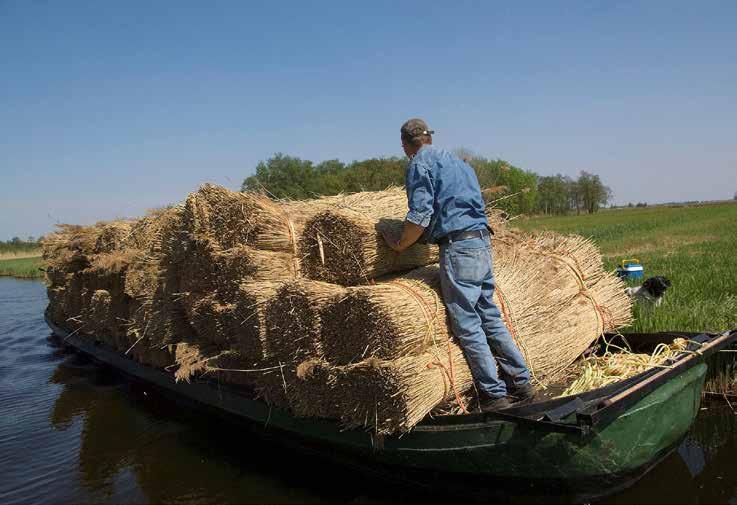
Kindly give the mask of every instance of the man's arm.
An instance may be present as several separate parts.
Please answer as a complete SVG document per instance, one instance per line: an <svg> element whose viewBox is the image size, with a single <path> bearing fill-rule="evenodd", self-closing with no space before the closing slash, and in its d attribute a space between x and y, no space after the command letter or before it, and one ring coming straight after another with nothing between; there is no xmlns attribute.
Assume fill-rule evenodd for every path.
<svg viewBox="0 0 737 505"><path fill-rule="evenodd" d="M382 232L387 243L394 251L402 252L418 241L430 224L433 213L434 197L434 189L428 167L415 160L408 168L406 180L409 210L405 219L401 238L398 239L390 233Z"/></svg>
<svg viewBox="0 0 737 505"><path fill-rule="evenodd" d="M425 228L407 220L404 223L402 234L400 239L398 240L387 231L385 230L382 232L385 239L390 248L397 252L402 252L418 241L424 232Z"/></svg>

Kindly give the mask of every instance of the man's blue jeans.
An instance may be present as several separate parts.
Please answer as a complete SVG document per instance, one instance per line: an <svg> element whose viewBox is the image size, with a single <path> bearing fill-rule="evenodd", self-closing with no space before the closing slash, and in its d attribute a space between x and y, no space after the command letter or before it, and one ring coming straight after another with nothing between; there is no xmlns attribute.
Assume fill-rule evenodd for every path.
<svg viewBox="0 0 737 505"><path fill-rule="evenodd" d="M479 237L445 244L440 247L441 284L444 301L449 314L454 333L464 352L479 391L489 397L495 398L505 396L509 387L513 388L529 383L530 375L522 355L501 318L500 312L493 300L495 285L490 243L489 239ZM498 376L497 361L502 378Z"/></svg>

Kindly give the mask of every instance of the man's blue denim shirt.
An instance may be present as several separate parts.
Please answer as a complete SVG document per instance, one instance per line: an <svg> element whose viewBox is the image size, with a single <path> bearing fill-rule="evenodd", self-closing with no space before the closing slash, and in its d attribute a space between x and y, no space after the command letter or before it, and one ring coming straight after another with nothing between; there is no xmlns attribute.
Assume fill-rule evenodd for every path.
<svg viewBox="0 0 737 505"><path fill-rule="evenodd" d="M425 144L410 161L406 171L405 180L409 209L406 219L415 224L426 228L422 238L424 242L436 243L443 237L452 232L482 230L487 229L488 222L484 211L485 207L477 177L472 167L447 150Z"/></svg>

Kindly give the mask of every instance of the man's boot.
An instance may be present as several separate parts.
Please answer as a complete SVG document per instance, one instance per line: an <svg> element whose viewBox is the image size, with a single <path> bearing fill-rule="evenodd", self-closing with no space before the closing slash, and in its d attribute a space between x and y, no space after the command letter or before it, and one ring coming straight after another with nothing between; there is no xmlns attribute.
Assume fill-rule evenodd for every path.
<svg viewBox="0 0 737 505"><path fill-rule="evenodd" d="M493 398L495 397L482 396L480 399L480 412L490 412L502 410L511 407L512 405L508 398L506 396Z"/></svg>
<svg viewBox="0 0 737 505"><path fill-rule="evenodd" d="M513 402L520 402L525 401L532 400L536 397L536 392L533 386L529 383L516 387L510 391L509 395L512 399Z"/></svg>

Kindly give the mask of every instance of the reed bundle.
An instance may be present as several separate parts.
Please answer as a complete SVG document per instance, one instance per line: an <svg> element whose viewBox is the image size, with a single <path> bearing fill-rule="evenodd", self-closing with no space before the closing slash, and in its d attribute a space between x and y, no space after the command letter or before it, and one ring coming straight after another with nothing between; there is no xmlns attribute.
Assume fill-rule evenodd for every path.
<svg viewBox="0 0 737 505"><path fill-rule="evenodd" d="M180 275L180 287L182 291L205 292L219 291L222 295L233 294L243 281L273 281L295 279L298 275L298 265L293 256L288 253L260 250L243 245L222 251L214 240L205 238L189 242L188 251L179 267Z"/></svg>
<svg viewBox="0 0 737 505"><path fill-rule="evenodd" d="M261 368L269 361L267 332L265 318L265 306L283 284L276 282L246 282L240 286L237 295L223 299L218 293L202 294L190 293L182 298L182 302L188 322L194 329L196 340L204 345L213 345L220 349L232 350L236 353L242 368Z"/></svg>
<svg viewBox="0 0 737 505"><path fill-rule="evenodd" d="M670 344L659 344L651 354L633 353L627 349L619 347L608 347L602 356L593 355L581 360L571 371L572 375L576 378L560 396L566 396L579 394L611 384L634 376L655 367L666 367L668 361L674 358L687 349L688 341L682 338L677 338Z"/></svg>
<svg viewBox="0 0 737 505"><path fill-rule="evenodd" d="M258 366L272 359L274 353L270 350L267 332L266 311L272 299L283 284L282 282L258 281L260 282L245 282L240 285L237 297L234 301L239 318L235 333L235 347L249 364Z"/></svg>
<svg viewBox="0 0 737 505"><path fill-rule="evenodd" d="M162 240L166 238L167 233L171 234L172 222L181 222L181 215L183 211L183 205L175 205L151 210L150 210L142 217L132 221L130 232L124 242L124 248L128 248L142 250L148 253L157 253L161 251Z"/></svg>
<svg viewBox="0 0 737 505"><path fill-rule="evenodd" d="M114 318L111 312L112 297L108 290L95 290L92 295L89 309L90 313L90 318L92 323L92 328L95 332L104 333L109 333L110 323Z"/></svg>
<svg viewBox="0 0 737 505"><path fill-rule="evenodd" d="M199 340L211 343L226 348L232 345L238 321L235 304L223 303L216 294L198 295L191 294L183 297L182 302L188 322L194 330Z"/></svg>
<svg viewBox="0 0 737 505"><path fill-rule="evenodd" d="M339 201L342 197L327 197L301 202L278 202L260 194L234 192L214 184L205 184L196 192L189 194L184 209L184 219L185 229L192 239L198 239L206 237L213 238L222 250L244 245L248 245L260 249L296 253L297 238L307 218Z"/></svg>
<svg viewBox="0 0 737 505"><path fill-rule="evenodd" d="M368 192L348 196L340 205L317 214L306 222L298 244L303 272L306 277L344 285L360 284L389 273L403 271L437 262L438 256L436 245L416 244L400 254L387 247L381 231L387 231L396 237L400 237L407 210L406 194L400 189L390 189L382 192Z"/></svg>
<svg viewBox="0 0 737 505"><path fill-rule="evenodd" d="M95 253L95 245L103 226L103 222L90 226L83 226L64 224L58 224L55 231L47 235L41 243L42 251L42 256L47 266L53 270L69 273L79 271L88 267L91 259Z"/></svg>
<svg viewBox="0 0 737 505"><path fill-rule="evenodd" d="M278 364L270 366L248 376L259 397L270 405L281 408L288 408L296 415L302 417L315 417L333 419L339 419L340 415L339 394L336 390L337 385L336 378L339 369L318 358L312 358L297 365Z"/></svg>
<svg viewBox="0 0 737 505"><path fill-rule="evenodd" d="M321 312L328 306L344 295L344 288L331 284L317 281L295 280L286 283L279 288L266 309L265 317L268 337L268 349L275 359L295 365L308 359L321 357L323 353L321 322Z"/></svg>
<svg viewBox="0 0 737 505"><path fill-rule="evenodd" d="M346 288L346 294L335 302L327 306L322 313L322 328L325 358L335 365L344 365L361 361L371 357L387 360L411 354L421 353L434 344L444 345L450 337L445 308L441 299L439 281L439 269L436 264L414 270L405 275L371 285Z"/></svg>
<svg viewBox="0 0 737 505"><path fill-rule="evenodd" d="M547 258L553 259L570 269L580 280L583 285L589 287L608 274L604 269L601 254L598 248L590 239L577 235L564 235L552 232L529 233L521 233L517 232L511 235L498 237L494 242L495 250L506 248L518 248L523 246L532 252Z"/></svg>
<svg viewBox="0 0 737 505"><path fill-rule="evenodd" d="M188 323L182 302L180 283L182 257L187 241L182 229L183 209L180 205L158 211L154 211L134 225L128 247L137 246L141 252L126 272L126 294L132 297L129 333L135 339L144 337L151 340L150 348L155 348L181 341L183 336L191 335L192 330Z"/></svg>
<svg viewBox="0 0 737 505"><path fill-rule="evenodd" d="M85 309L85 333L103 341L118 351L125 352L129 345L128 339L125 331L122 327L121 321L122 321L121 315L127 316L127 308L121 303L120 299L114 299L110 292L106 290L98 289L93 292L90 298L89 306Z"/></svg>
<svg viewBox="0 0 737 505"><path fill-rule="evenodd" d="M340 415L340 406L336 400L337 369L321 359L312 359L300 363L296 369L295 378L291 383L292 394L290 398L290 406L298 416L307 417L316 417L332 419L338 419Z"/></svg>
<svg viewBox="0 0 737 505"><path fill-rule="evenodd" d="M95 242L94 250L94 254L107 253L122 249L125 245L135 223L133 220L117 220L108 222L101 226L99 233Z"/></svg>
<svg viewBox="0 0 737 505"><path fill-rule="evenodd" d="M372 358L358 364L338 368L336 383L330 394L337 396L332 399L339 407L341 421L348 428L360 427L369 428L380 434L400 433L409 431L433 409L470 389L474 383L462 351L456 344L446 344L429 353L407 356L389 361L384 361Z"/></svg>

